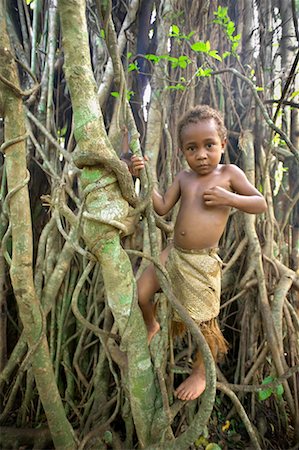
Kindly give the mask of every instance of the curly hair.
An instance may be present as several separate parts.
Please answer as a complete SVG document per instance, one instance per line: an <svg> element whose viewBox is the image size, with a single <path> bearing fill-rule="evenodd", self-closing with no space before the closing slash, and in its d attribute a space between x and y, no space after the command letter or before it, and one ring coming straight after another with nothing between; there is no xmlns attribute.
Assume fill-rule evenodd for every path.
<svg viewBox="0 0 299 450"><path fill-rule="evenodd" d="M218 111L214 109L207 105L197 105L186 112L180 120L178 124L177 131L177 137L180 148L182 144L181 137L182 131L184 127L191 123L197 123L205 120L214 119L216 124L218 133L221 139L225 139L227 135L227 130L224 124L224 120L222 114Z"/></svg>

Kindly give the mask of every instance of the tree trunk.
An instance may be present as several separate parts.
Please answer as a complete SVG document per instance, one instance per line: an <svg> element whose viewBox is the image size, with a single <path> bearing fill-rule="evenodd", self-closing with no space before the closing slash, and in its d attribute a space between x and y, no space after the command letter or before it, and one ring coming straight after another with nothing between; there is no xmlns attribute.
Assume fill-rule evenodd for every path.
<svg viewBox="0 0 299 450"><path fill-rule="evenodd" d="M32 230L28 190L29 173L26 168L25 120L21 95L15 91L20 91L16 65L11 52L5 22L5 10L2 2L0 6L0 27L2 31L0 40L1 82L2 95L0 109L4 114L5 122L5 155L9 204L9 216L12 232L12 257L10 269L11 280L26 338L31 354L33 370L36 383L56 448L63 449L75 449L74 433L70 424L66 418L62 403L54 377L43 321L43 316L39 300L36 295L33 281L32 262Z"/></svg>
<svg viewBox="0 0 299 450"><path fill-rule="evenodd" d="M132 413L140 443L143 447L149 442L151 424L154 411L155 391L153 372L146 341L146 334L141 315L136 303L136 287L129 258L120 245L119 230L114 226L127 216L128 204L122 196L114 175L108 171L109 165L104 166L105 161L116 161L117 157L106 135L101 112L97 96L96 87L91 67L85 12L85 2L77 0L70 1L60 0L59 7L65 55L64 69L71 95L74 115L76 141L79 148L75 160L83 169L81 177L82 188L86 189L92 183L100 182L105 189L99 189L86 195L86 213L93 215L92 219L83 219L83 234L85 241L100 263L105 286L107 302L112 312L122 338L122 349L128 352L128 381ZM84 162L80 163L81 154L84 154ZM126 167L122 170L128 174Z"/></svg>

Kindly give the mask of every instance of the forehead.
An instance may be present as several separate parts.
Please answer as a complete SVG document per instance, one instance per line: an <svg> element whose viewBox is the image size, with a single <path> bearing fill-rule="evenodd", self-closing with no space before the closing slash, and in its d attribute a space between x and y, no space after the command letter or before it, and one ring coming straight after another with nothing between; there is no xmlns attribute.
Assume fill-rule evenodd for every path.
<svg viewBox="0 0 299 450"><path fill-rule="evenodd" d="M219 139L219 134L217 124L213 118L202 120L195 123L189 123L184 126L181 131L181 140L182 144L189 141L194 140L200 139L217 138Z"/></svg>

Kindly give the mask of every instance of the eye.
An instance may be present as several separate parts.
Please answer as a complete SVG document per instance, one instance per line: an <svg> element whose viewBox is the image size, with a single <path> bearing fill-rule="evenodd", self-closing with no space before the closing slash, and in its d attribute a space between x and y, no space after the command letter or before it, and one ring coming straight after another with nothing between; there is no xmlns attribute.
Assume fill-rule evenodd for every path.
<svg viewBox="0 0 299 450"><path fill-rule="evenodd" d="M187 151L192 152L196 151L195 150L195 147L193 146L188 146L187 149Z"/></svg>
<svg viewBox="0 0 299 450"><path fill-rule="evenodd" d="M207 144L206 145L206 146L208 149L212 149L214 145L214 143L209 143Z"/></svg>

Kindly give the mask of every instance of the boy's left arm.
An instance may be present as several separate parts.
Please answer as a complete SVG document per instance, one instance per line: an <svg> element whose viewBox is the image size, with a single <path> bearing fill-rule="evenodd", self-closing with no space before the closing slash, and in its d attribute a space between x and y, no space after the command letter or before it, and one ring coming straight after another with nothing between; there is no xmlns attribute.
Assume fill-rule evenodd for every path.
<svg viewBox="0 0 299 450"><path fill-rule="evenodd" d="M267 208L266 202L263 196L248 180L245 174L241 169L234 165L231 165L226 167L229 172L231 188L233 192L227 190L219 186L214 187L204 192L204 201L207 206L228 206L233 207L241 211L248 213L256 214L264 212Z"/></svg>

